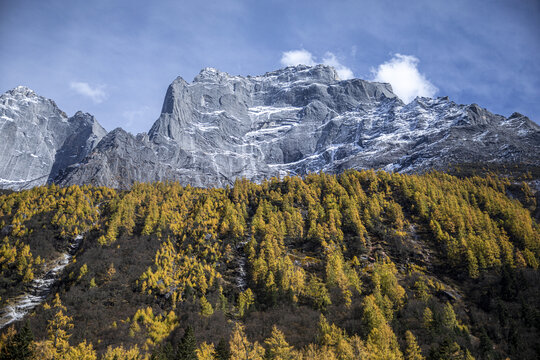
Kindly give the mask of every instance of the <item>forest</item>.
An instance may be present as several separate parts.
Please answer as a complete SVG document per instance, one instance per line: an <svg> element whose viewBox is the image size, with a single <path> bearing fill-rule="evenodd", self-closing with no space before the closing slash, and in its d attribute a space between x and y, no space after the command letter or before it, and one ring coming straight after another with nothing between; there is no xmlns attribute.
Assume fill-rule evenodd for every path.
<svg viewBox="0 0 540 360"><path fill-rule="evenodd" d="M528 181L493 174L460 176L437 172L418 175L350 170L336 176L322 173L270 179L258 184L239 178L231 187L203 189L173 183L135 183L128 191L89 186L44 186L18 192L0 193L0 320L7 306L49 270L54 260L71 250L73 256L44 302L23 318L0 329L0 359L102 359L107 360L238 359L370 359L442 360L447 359L540 359L540 234L538 197ZM74 250L73 242L78 236L82 238Z"/></svg>

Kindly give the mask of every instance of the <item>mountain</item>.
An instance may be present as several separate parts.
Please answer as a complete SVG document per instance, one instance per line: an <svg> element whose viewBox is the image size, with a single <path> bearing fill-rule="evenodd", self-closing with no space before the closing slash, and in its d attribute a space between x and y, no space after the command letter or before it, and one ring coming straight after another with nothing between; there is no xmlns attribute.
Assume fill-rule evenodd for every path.
<svg viewBox="0 0 540 360"><path fill-rule="evenodd" d="M91 184L125 189L135 182L173 180L196 186L226 186L241 176L256 182L272 176L289 174L300 175L320 171L338 173L344 170L373 168L406 173L421 172L431 169L445 169L451 164L478 162L483 163L540 165L540 127L525 116L515 113L508 118L493 114L477 105L459 105L446 98L418 98L406 105L393 93L390 85L356 79L341 81L333 67L320 65L312 67L300 66L286 68L258 76L233 76L212 68L203 69L190 84L179 77L168 88L160 116L147 134L132 135L118 128L106 135L93 150L71 162L60 162L48 180L62 185Z"/></svg>
<svg viewBox="0 0 540 360"><path fill-rule="evenodd" d="M82 161L105 135L106 132L91 114L79 112L69 118L53 101L40 96L26 87L20 86L5 93L0 96L0 187L11 189L21 189L45 184L55 178L59 172L71 165Z"/></svg>
<svg viewBox="0 0 540 360"><path fill-rule="evenodd" d="M1 96L1 167L4 186L23 191L0 191L0 359L149 359L335 359L538 359L540 354L540 180L518 167L518 176L457 176L427 170L460 163L539 165L540 127L518 113L506 118L474 105L458 105L445 98L418 98L406 105L395 96L390 85L359 80L341 81L330 66L297 66L254 77L233 76L206 68L190 84L178 77L168 88L161 115L148 133L133 135L120 128L106 133L92 116L79 112L69 119L54 103L20 87ZM262 180L274 175L311 173L319 173ZM31 186L49 182L72 186ZM393 171L352 170L366 167Z"/></svg>
<svg viewBox="0 0 540 360"><path fill-rule="evenodd" d="M169 86L160 116L147 135L132 136L119 130L108 136L80 166L72 167L57 181L62 184L87 183L127 188L132 182L173 179L198 186L225 186L241 176L256 181L273 176L323 171L334 173L347 169L379 168L402 172L417 172L433 168L444 169L448 164L465 162L540 163L540 128L524 116L515 114L508 118L493 114L475 105L458 105L446 98L418 98L406 105L393 93L390 85L356 79L341 81L333 68L320 65L290 67L255 77L232 76L211 68L203 69L191 84L179 77Z"/></svg>

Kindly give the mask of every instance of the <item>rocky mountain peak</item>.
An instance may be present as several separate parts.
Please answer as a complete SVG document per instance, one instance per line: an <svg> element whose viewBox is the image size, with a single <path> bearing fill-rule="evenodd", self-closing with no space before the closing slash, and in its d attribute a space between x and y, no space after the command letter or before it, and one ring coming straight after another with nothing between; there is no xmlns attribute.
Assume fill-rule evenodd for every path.
<svg viewBox="0 0 540 360"><path fill-rule="evenodd" d="M454 103L446 97L434 99L420 97L406 105L394 94L390 85L358 79L340 80L334 68L324 65L310 66L298 65L255 76L234 76L213 68L204 68L190 84L179 77L168 88L161 115L146 136L135 137L119 131L111 132L82 165L74 168L58 181L63 184L84 183L99 179L99 184L125 188L135 181L174 180L197 186L224 186L240 176L256 181L276 175L295 174L323 171L335 173L351 168L355 169L372 168L403 172L418 172L434 168L444 169L447 164L471 161L518 161L539 162L535 154L540 152L540 131L526 124L531 121L523 117L507 120L475 105L467 106ZM118 178L117 173L127 174Z"/></svg>
<svg viewBox="0 0 540 360"><path fill-rule="evenodd" d="M76 118L81 118L94 117L91 114L87 113L84 112L79 110L79 111L76 112L73 117Z"/></svg>
<svg viewBox="0 0 540 360"><path fill-rule="evenodd" d="M7 92L0 96L0 187L4 188L19 189L44 184L56 177L59 172L67 166L82 160L96 145L106 132L90 114L79 112L70 118L51 100L37 94L32 90L22 85Z"/></svg>
<svg viewBox="0 0 540 360"><path fill-rule="evenodd" d="M64 121L69 117L64 112L60 110L54 101L39 95L29 88L25 86L18 86L0 95L0 107L4 112L4 117L12 119L19 117L20 114L26 112L31 112L37 109L42 110L45 108L54 113L58 112ZM23 117L22 120L27 121L32 121L36 119L33 117Z"/></svg>
<svg viewBox="0 0 540 360"><path fill-rule="evenodd" d="M18 86L13 89L7 92L13 96L18 96L33 97L37 97L36 93L31 89L25 86Z"/></svg>
<svg viewBox="0 0 540 360"><path fill-rule="evenodd" d="M340 79L335 69L330 66L319 64L320 65L313 66L301 65L291 66L267 73L261 76L255 77L257 78L274 79L280 82L285 82L304 81L317 83L330 84L340 81Z"/></svg>
<svg viewBox="0 0 540 360"><path fill-rule="evenodd" d="M133 136L121 127L117 127L108 133L104 138L104 142L115 141L119 139L123 139Z"/></svg>
<svg viewBox="0 0 540 360"><path fill-rule="evenodd" d="M69 121L74 122L83 122L87 124L92 124L96 121L93 115L81 111L77 111L69 120Z"/></svg>
<svg viewBox="0 0 540 360"><path fill-rule="evenodd" d="M211 67L207 67L203 69L199 72L199 74L194 78L193 83L200 82L216 82L225 81L229 80L232 76L225 72L220 71L217 69Z"/></svg>
<svg viewBox="0 0 540 360"><path fill-rule="evenodd" d="M9 146L0 160L9 181L20 179L25 183L49 174L48 180L64 185L89 183L124 188L137 181L175 180L196 186L225 186L241 176L257 182L272 176L323 171L335 174L346 169L370 168L409 173L445 168L450 164L469 162L521 162L540 165L540 128L524 116L514 115L508 118L494 114L477 105L459 105L444 97L434 99L419 97L405 105L393 92L389 84L356 79L340 80L334 68L324 65L310 66L298 65L255 76L236 76L211 68L204 68L190 84L179 76L168 87L161 114L148 133L135 136L119 128L107 134L90 114L78 112L69 121L62 117L61 111L50 103L27 106L28 100L10 100L14 105L9 108L0 104L1 146ZM32 126L12 123L14 118L27 123L31 118ZM40 163L39 171L29 174L27 170L36 168L35 161ZM27 134L38 135L37 139L26 140ZM23 159L20 154L34 154Z"/></svg>
<svg viewBox="0 0 540 360"><path fill-rule="evenodd" d="M325 84L329 84L341 81L335 69L330 66L320 64L315 66L299 65L286 67L272 72L268 72L263 75L255 76L245 76L231 75L226 72L221 71L215 68L209 67L202 69L198 75L194 79L193 83L202 82L212 82L217 83L225 81L239 80L243 79L263 81L291 82L298 81L317 82Z"/></svg>

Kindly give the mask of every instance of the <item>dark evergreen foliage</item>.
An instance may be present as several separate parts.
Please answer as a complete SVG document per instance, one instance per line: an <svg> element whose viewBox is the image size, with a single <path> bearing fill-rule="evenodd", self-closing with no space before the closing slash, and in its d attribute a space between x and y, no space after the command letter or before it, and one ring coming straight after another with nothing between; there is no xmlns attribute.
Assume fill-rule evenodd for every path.
<svg viewBox="0 0 540 360"><path fill-rule="evenodd" d="M176 360L197 360L196 351L197 347L197 343L194 334L193 328L189 325L186 329L184 334L179 343L177 347L176 354Z"/></svg>

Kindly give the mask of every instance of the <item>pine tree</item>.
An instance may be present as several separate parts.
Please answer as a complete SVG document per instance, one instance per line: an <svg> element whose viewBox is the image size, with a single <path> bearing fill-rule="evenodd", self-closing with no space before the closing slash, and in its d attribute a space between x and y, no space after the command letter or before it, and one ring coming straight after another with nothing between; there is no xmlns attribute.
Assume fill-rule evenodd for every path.
<svg viewBox="0 0 540 360"><path fill-rule="evenodd" d="M340 328L334 324L330 324L325 317L321 313L319 323L319 334L318 341L322 346L331 348L335 353L339 359L352 359L354 350L349 342L349 338L344 330Z"/></svg>
<svg viewBox="0 0 540 360"><path fill-rule="evenodd" d="M456 329L458 325L458 321L452 305L448 302L444 307L440 317L440 325L448 330L452 330Z"/></svg>
<svg viewBox="0 0 540 360"><path fill-rule="evenodd" d="M263 347L256 342L252 343L248 340L245 334L244 328L241 324L237 322L234 329L229 342L231 355L231 360L263 360L265 352Z"/></svg>
<svg viewBox="0 0 540 360"><path fill-rule="evenodd" d="M225 314L227 311L228 305L228 301L225 295L224 295L222 286L220 286L219 289L219 294L217 308L223 312Z"/></svg>
<svg viewBox="0 0 540 360"><path fill-rule="evenodd" d="M97 360L97 356L92 344L91 343L87 344L86 340L77 345L69 348L65 356L62 360Z"/></svg>
<svg viewBox="0 0 540 360"><path fill-rule="evenodd" d="M215 349L216 355L216 359L219 360L229 360L231 356L230 347L229 349L229 344L225 339L221 338L217 345Z"/></svg>
<svg viewBox="0 0 540 360"><path fill-rule="evenodd" d="M170 360L174 359L175 355L174 349L173 348L170 342L166 342L160 346L155 347L150 358L150 360Z"/></svg>
<svg viewBox="0 0 540 360"><path fill-rule="evenodd" d="M274 325L272 330L272 334L270 338L266 339L265 342L267 344L268 348L266 355L266 358L270 359L279 360L294 360L297 356L294 351L292 346L289 345L285 339L284 334Z"/></svg>
<svg viewBox="0 0 540 360"><path fill-rule="evenodd" d="M363 323L365 330L364 329L365 334L369 334L373 329L378 327L386 323L386 318L385 320L384 314L377 304L374 295L369 295L364 298L362 305L363 305L363 313L362 317Z"/></svg>
<svg viewBox="0 0 540 360"><path fill-rule="evenodd" d="M15 341L17 345L17 350L15 358L23 360L26 359L31 359L33 354L32 349L32 343L34 339L34 336L30 328L29 322L27 321L22 329L18 333L15 338Z"/></svg>
<svg viewBox="0 0 540 360"><path fill-rule="evenodd" d="M472 355L468 349L466 349L465 352L463 359L464 360L475 360L475 359Z"/></svg>
<svg viewBox="0 0 540 360"><path fill-rule="evenodd" d="M246 310L248 310L251 305L254 304L254 296L252 291L249 288L243 292L240 293L238 303L239 310L239 314L242 318L244 315Z"/></svg>
<svg viewBox="0 0 540 360"><path fill-rule="evenodd" d="M48 335L48 339L59 354L62 355L69 349L69 343L68 341L71 336L67 331L73 328L72 317L65 315L66 307L62 305L60 298L57 293L52 305L57 309L57 311L52 319L48 321L47 330Z"/></svg>
<svg viewBox="0 0 540 360"><path fill-rule="evenodd" d="M430 329L432 327L433 323L433 314L432 310L428 307L426 307L423 313L422 320L423 320L423 324L426 329Z"/></svg>
<svg viewBox="0 0 540 360"><path fill-rule="evenodd" d="M25 325L17 334L13 328L8 329L5 338L5 343L0 340L0 360L21 359L19 360L31 359L33 356L32 345L33 339L33 335L28 322Z"/></svg>
<svg viewBox="0 0 540 360"><path fill-rule="evenodd" d="M201 308L200 313L203 317L207 317L211 316L214 312L214 311L211 304L207 300L205 296L202 296L200 300L200 306Z"/></svg>
<svg viewBox="0 0 540 360"><path fill-rule="evenodd" d="M214 345L212 344L208 344L204 341L196 351L197 359L198 360L214 360L215 358L215 352Z"/></svg>
<svg viewBox="0 0 540 360"><path fill-rule="evenodd" d="M185 331L185 332L178 345L176 353L176 360L197 360L196 349L197 349L196 340L194 334L193 328L190 326L188 326Z"/></svg>
<svg viewBox="0 0 540 360"><path fill-rule="evenodd" d="M402 360L403 356L401 352L396 338L390 326L386 322L378 327L373 329L368 336L366 343L367 350L370 355L369 359L376 360Z"/></svg>
<svg viewBox="0 0 540 360"><path fill-rule="evenodd" d="M468 360L472 357L468 351L464 352L458 344L446 338L437 348L433 349L430 353L430 359L435 360Z"/></svg>
<svg viewBox="0 0 540 360"><path fill-rule="evenodd" d="M114 348L110 346L108 347L106 352L103 355L100 360L132 360L141 358L139 350L136 344L133 348L126 349L122 346L116 347Z"/></svg>
<svg viewBox="0 0 540 360"><path fill-rule="evenodd" d="M405 332L406 343L405 360L424 360L425 358L421 355L421 350L417 343L416 338L412 332L408 330Z"/></svg>

